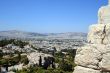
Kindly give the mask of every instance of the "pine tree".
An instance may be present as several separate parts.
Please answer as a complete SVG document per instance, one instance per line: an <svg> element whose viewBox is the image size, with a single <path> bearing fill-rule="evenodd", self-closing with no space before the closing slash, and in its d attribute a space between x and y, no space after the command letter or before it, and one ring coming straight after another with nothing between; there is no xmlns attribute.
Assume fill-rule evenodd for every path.
<svg viewBox="0 0 110 73"><path fill-rule="evenodd" d="M42 58L43 57L39 56L39 65L41 68L42 64Z"/></svg>

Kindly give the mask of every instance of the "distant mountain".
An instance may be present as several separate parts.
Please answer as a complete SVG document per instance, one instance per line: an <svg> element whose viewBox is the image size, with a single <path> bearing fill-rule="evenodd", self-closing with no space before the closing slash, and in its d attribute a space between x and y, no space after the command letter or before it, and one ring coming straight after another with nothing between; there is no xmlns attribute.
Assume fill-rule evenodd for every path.
<svg viewBox="0 0 110 73"><path fill-rule="evenodd" d="M37 38L35 39L39 38L52 39L82 39L86 38L87 34L85 33L79 32L75 32L61 33L48 33L44 34L31 32L27 32L14 30L9 30L11 31L0 31L0 38L8 38L6 37L11 38L27 38L25 39L32 38Z"/></svg>
<svg viewBox="0 0 110 73"><path fill-rule="evenodd" d="M11 31L0 31L0 36L3 37L9 37L22 38L34 38L38 36L47 36L45 34L35 33L31 32L27 32L14 30L9 30Z"/></svg>
<svg viewBox="0 0 110 73"><path fill-rule="evenodd" d="M53 38L66 39L86 39L87 35L86 33L78 32L68 32L66 33L51 33L47 34L48 36L48 38Z"/></svg>

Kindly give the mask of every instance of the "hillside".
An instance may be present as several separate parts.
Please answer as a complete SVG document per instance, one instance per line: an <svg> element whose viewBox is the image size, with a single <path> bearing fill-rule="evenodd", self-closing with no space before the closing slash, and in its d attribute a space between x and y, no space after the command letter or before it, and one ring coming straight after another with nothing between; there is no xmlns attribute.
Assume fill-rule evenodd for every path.
<svg viewBox="0 0 110 73"><path fill-rule="evenodd" d="M8 31L0 31L0 38L22 38L20 39L24 38L27 39L32 38L37 39L38 38L51 39L83 39L81 38L86 39L87 34L86 33L78 32L74 32L60 33L41 33L29 32L19 31L15 30L12 30Z"/></svg>

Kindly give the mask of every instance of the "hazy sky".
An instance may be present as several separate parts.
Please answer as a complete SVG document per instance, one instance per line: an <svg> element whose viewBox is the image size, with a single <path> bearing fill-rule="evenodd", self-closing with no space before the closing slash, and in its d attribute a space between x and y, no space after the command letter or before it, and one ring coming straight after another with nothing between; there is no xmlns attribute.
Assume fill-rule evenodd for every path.
<svg viewBox="0 0 110 73"><path fill-rule="evenodd" d="M0 0L0 31L9 30L18 30L34 32L46 33L51 32L83 32L87 32L88 30L89 25L97 23L97 13L99 8L103 5L107 5L107 0Z"/></svg>

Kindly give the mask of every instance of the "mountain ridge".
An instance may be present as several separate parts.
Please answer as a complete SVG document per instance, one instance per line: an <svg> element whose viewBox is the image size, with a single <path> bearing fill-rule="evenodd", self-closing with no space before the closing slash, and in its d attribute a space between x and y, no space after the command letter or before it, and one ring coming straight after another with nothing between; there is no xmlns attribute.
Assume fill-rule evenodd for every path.
<svg viewBox="0 0 110 73"><path fill-rule="evenodd" d="M0 37L9 37L14 38L12 37L17 38L36 38L40 37L45 38L57 38L68 39L71 38L69 39L73 38L77 38L76 37L80 38L81 37L85 37L83 38L87 37L87 34L82 32L72 32L58 33L43 33L29 32L17 30L9 30L7 31L0 31Z"/></svg>

